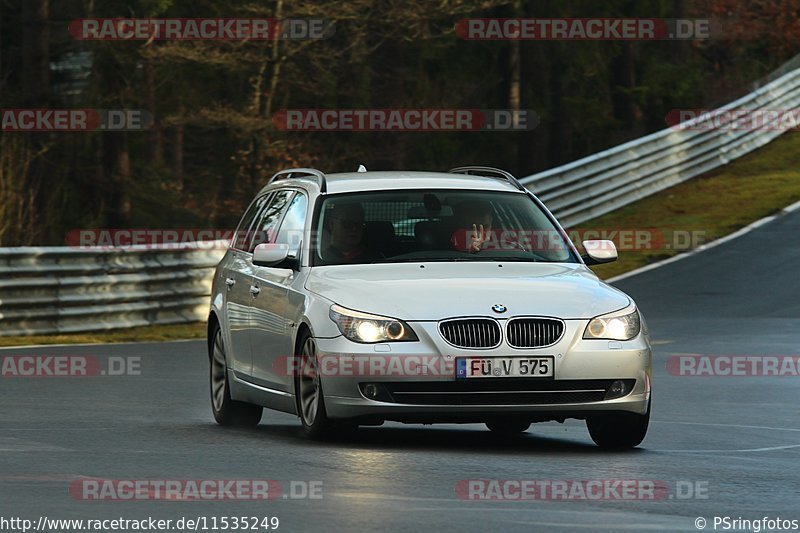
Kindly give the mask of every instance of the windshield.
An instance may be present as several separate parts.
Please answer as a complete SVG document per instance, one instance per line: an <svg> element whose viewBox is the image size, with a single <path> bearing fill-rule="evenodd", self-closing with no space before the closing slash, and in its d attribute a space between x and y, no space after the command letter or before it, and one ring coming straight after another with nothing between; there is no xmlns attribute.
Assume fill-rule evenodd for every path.
<svg viewBox="0 0 800 533"><path fill-rule="evenodd" d="M316 220L314 265L415 262L432 261L484 261L579 262L564 237L541 208L528 196L520 193L453 190L397 190L365 193L352 193L326 196L321 202Z"/></svg>

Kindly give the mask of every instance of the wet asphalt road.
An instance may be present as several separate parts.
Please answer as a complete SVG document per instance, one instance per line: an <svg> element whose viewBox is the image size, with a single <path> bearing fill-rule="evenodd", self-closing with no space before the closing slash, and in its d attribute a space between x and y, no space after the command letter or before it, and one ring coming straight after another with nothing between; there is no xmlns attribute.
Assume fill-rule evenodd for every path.
<svg viewBox="0 0 800 533"><path fill-rule="evenodd" d="M621 281L617 285L634 297L647 317L655 345L653 421L648 436L639 450L611 453L595 448L582 422L537 424L518 438L498 439L480 425L405 426L391 422L380 428L362 428L355 436L329 444L305 441L295 417L267 411L258 429L227 430L213 424L207 396L207 361L203 341L156 344L15 348L0 350L0 355L93 355L104 365L107 357L141 357L141 375L37 379L0 377L0 518L116 518L279 517L279 531L423 531L654 530L696 531L695 520L702 516L712 532L714 516L800 519L800 377L691 377L670 375L665 367L668 357L679 354L738 355L800 355L800 212L794 212L737 239L691 257ZM288 493L292 481L322 482L322 499L204 502L158 501L85 501L70 495L69 486L86 477L118 479L268 479L280 481L282 493ZM459 480L478 478L560 480L634 479L658 481L669 490L660 500L594 501L466 501L454 491Z"/></svg>

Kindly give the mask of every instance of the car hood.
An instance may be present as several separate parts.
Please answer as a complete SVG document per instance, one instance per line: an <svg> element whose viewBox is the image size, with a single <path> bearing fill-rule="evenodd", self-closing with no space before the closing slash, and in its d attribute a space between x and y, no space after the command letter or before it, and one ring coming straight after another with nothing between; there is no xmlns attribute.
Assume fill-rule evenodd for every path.
<svg viewBox="0 0 800 533"><path fill-rule="evenodd" d="M624 293L602 282L587 268L580 264L546 263L495 263L479 262L411 263L325 266L312 268L306 283L307 289L346 308L412 321L434 321L456 316L493 315L499 318L520 315L551 316L566 319L586 319L626 307L631 301ZM503 304L508 310L502 314L494 313L491 308L496 304Z"/></svg>

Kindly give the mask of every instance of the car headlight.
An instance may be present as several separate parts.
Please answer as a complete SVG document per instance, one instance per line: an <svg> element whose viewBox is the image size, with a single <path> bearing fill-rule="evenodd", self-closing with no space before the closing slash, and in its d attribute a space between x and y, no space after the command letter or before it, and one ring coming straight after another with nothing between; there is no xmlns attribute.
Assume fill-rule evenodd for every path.
<svg viewBox="0 0 800 533"><path fill-rule="evenodd" d="M365 343L412 341L418 341L417 336L407 324L400 320L347 309L338 305L333 305L330 310L329 316L337 325L342 334L351 341Z"/></svg>
<svg viewBox="0 0 800 533"><path fill-rule="evenodd" d="M587 326L584 332L583 339L589 339L629 340L638 335L641 328L641 321L639 313L634 304L617 312L593 318Z"/></svg>

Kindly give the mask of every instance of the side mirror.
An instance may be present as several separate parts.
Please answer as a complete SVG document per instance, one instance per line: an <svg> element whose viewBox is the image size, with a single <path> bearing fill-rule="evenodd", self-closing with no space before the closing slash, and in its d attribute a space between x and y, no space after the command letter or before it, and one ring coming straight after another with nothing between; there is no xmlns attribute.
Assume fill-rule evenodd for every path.
<svg viewBox="0 0 800 533"><path fill-rule="evenodd" d="M253 264L257 266L272 267L278 267L288 259L289 248L289 244L276 244L264 243L256 246L253 253Z"/></svg>
<svg viewBox="0 0 800 533"><path fill-rule="evenodd" d="M586 255L582 256L584 262L588 265L594 265L612 262L618 259L617 249L613 241L607 240L586 240L581 243L586 251Z"/></svg>

